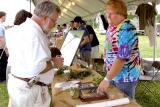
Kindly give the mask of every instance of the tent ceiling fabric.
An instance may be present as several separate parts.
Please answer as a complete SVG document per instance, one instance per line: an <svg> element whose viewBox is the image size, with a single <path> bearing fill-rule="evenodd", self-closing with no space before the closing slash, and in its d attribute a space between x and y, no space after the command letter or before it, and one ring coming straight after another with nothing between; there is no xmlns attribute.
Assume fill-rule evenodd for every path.
<svg viewBox="0 0 160 107"><path fill-rule="evenodd" d="M61 16L58 21L58 24L62 24L70 21L76 16L80 16L87 19L89 18L93 18L95 17L97 13L102 12L104 12L105 8L105 3L108 1L106 0L49 0L52 1L56 4L61 7L62 12ZM151 1L158 3L156 4L160 3L160 0L125 0L125 1L127 5L129 10L137 9L136 8L137 6L142 3L153 2ZM33 2L35 5L39 2L43 1L45 0L33 0Z"/></svg>

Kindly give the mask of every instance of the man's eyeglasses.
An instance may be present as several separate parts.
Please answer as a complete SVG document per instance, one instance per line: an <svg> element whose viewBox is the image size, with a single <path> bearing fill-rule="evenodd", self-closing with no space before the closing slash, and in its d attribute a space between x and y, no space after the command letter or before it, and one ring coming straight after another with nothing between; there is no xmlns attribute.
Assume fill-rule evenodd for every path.
<svg viewBox="0 0 160 107"><path fill-rule="evenodd" d="M56 20L55 20L50 17L47 17L54 23L56 23Z"/></svg>

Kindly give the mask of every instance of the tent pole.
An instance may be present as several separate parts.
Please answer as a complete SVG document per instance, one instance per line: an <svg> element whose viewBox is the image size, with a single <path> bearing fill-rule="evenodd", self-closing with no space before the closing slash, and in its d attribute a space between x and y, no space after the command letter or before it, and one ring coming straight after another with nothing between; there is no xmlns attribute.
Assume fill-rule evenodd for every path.
<svg viewBox="0 0 160 107"><path fill-rule="evenodd" d="M155 32L154 39L153 54L153 63L155 61L156 55L156 39L157 33L155 28L156 22L155 20L154 25ZM156 0L155 0L153 1L152 2L153 7L154 6L155 9L156 7ZM155 69L153 69L153 75L155 75ZM156 16L154 16L155 18L156 20Z"/></svg>
<svg viewBox="0 0 160 107"><path fill-rule="evenodd" d="M31 4L32 0L29 1L30 5L30 14L31 12Z"/></svg>
<svg viewBox="0 0 160 107"><path fill-rule="evenodd" d="M93 27L95 30L94 18L92 19L93 23Z"/></svg>

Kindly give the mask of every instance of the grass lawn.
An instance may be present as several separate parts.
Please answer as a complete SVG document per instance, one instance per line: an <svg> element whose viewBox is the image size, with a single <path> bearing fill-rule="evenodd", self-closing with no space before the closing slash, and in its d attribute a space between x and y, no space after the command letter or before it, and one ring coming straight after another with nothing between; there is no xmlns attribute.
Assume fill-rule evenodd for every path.
<svg viewBox="0 0 160 107"><path fill-rule="evenodd" d="M136 89L136 95L135 97L137 102L144 107L160 107L160 90L159 92L160 88L160 81L158 82L143 81L139 81L139 82Z"/></svg>
<svg viewBox="0 0 160 107"><path fill-rule="evenodd" d="M160 94L155 94L155 91L160 92L159 89L160 91L160 82L156 82L155 84L157 84L153 86L153 82L148 82L140 81L137 86L136 93L136 98L137 102L143 106L144 107L160 107L160 105L156 105L159 104L160 104ZM139 36L139 43L140 51L142 58L153 57L153 48L149 47L149 43L148 38L147 36ZM7 107L8 101L8 96L6 88L6 85L4 83L0 83L0 107ZM103 55L103 49L105 37L104 35L100 35L99 33L98 38L100 42L100 47L99 45L100 51L100 55ZM158 37L158 43L156 51L157 51L157 57L159 57L160 59L160 37ZM152 95L148 90L143 90L147 88L145 86L144 88L144 83L149 89L152 89L153 93Z"/></svg>
<svg viewBox="0 0 160 107"><path fill-rule="evenodd" d="M7 92L6 85L5 83L0 83L0 107L7 107L8 101L8 96Z"/></svg>
<svg viewBox="0 0 160 107"><path fill-rule="evenodd" d="M139 38L139 43L140 53L143 59L144 58L152 58L153 56L153 47L150 47L148 37L146 36L141 36L137 37ZM156 53L156 57L159 58L160 58L160 36L157 36L157 42Z"/></svg>

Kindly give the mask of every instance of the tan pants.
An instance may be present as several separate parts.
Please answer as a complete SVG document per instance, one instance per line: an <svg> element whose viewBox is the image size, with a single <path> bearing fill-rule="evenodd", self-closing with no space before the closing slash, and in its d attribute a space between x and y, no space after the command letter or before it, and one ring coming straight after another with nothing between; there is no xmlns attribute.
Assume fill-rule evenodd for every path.
<svg viewBox="0 0 160 107"><path fill-rule="evenodd" d="M47 86L43 86L42 88L42 86L34 85L34 86L30 88L29 89L27 84L26 82L16 78L11 75L9 75L8 86L8 90L9 96L11 100L12 105L15 107L50 107L51 98L48 92L48 88Z"/></svg>
<svg viewBox="0 0 160 107"><path fill-rule="evenodd" d="M99 46L94 46L96 47L92 47L91 50L91 57L92 59L97 58L99 58Z"/></svg>

